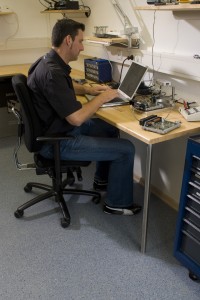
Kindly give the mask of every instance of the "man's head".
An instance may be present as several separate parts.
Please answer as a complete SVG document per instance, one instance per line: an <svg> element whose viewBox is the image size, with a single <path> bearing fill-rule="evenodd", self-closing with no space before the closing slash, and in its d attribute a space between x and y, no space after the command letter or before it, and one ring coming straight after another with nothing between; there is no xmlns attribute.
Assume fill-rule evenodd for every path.
<svg viewBox="0 0 200 300"><path fill-rule="evenodd" d="M52 33L52 47L55 48L60 48L64 46L68 53L70 61L75 60L77 59L80 52L84 50L83 43L82 45L83 39L83 33L85 29L85 25L81 23L75 21L71 19L67 19L63 18L63 19L57 21L53 28Z"/></svg>
<svg viewBox="0 0 200 300"><path fill-rule="evenodd" d="M57 21L53 28L52 33L52 46L57 47L59 47L62 43L65 37L69 35L71 36L73 42L75 38L75 37L78 33L79 30L84 31L85 29L85 25L83 24L70 19L66 19L64 18L62 19Z"/></svg>

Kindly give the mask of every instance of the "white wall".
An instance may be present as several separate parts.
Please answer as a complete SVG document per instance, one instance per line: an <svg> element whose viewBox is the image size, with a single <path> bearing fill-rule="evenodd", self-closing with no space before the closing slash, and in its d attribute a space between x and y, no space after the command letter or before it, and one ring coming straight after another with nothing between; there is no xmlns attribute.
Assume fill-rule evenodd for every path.
<svg viewBox="0 0 200 300"><path fill-rule="evenodd" d="M200 11L184 13L161 12L143 11L134 11L134 5L146 5L146 0L118 0L134 26L138 26L141 43L139 50L128 49L117 47L104 47L100 45L85 43L85 48L84 55L103 57L107 58L114 62L114 66L116 77L118 77L122 62L127 55L133 54L137 60L149 65L150 68L154 68L154 74L155 78L162 78L170 80L176 88L176 98L183 98L187 100L194 100L199 102L200 61L193 58L193 54L199 54L200 48L200 41L199 37L200 25ZM40 14L45 8L36 0L0 0L0 7L4 9L6 6L13 10L15 14L0 17L0 65L30 63L37 59L38 57L48 51L50 44L51 29L56 20L62 18L62 14ZM184 163L184 159L187 137L153 146L153 159L152 184L178 204ZM84 4L91 8L91 16L88 18L85 17L77 18L78 21L85 23L86 27L85 35L93 36L94 30L94 26L108 26L108 30L119 30L123 29L122 22L116 13L110 0L83 0ZM138 177L145 177L145 168L146 146L141 142L122 134L124 136L132 140L136 146L135 175ZM73 68L77 66L83 70L83 57L77 62L72 63ZM125 64L123 76L129 66ZM149 77L153 77L151 71ZM162 156L157 154L162 153Z"/></svg>

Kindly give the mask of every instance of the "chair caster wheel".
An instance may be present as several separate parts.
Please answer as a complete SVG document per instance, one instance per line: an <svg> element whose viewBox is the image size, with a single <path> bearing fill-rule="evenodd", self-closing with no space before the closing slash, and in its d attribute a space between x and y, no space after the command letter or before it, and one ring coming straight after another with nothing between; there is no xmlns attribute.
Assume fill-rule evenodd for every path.
<svg viewBox="0 0 200 300"><path fill-rule="evenodd" d="M69 186L73 186L75 182L75 179L71 179L69 182Z"/></svg>
<svg viewBox="0 0 200 300"><path fill-rule="evenodd" d="M70 220L66 220L65 218L61 218L61 225L63 228L67 228L70 224Z"/></svg>
<svg viewBox="0 0 200 300"><path fill-rule="evenodd" d="M20 218L24 215L24 211L20 210L16 210L14 214L14 215L16 218Z"/></svg>
<svg viewBox="0 0 200 300"><path fill-rule="evenodd" d="M24 190L27 194L28 193L32 191L32 187L31 187L28 185L27 184L24 188Z"/></svg>
<svg viewBox="0 0 200 300"><path fill-rule="evenodd" d="M194 281L200 280L199 279L193 272L189 271L189 278L193 280Z"/></svg>
<svg viewBox="0 0 200 300"><path fill-rule="evenodd" d="M96 204L98 204L100 202L100 198L98 197L93 197L92 201Z"/></svg>

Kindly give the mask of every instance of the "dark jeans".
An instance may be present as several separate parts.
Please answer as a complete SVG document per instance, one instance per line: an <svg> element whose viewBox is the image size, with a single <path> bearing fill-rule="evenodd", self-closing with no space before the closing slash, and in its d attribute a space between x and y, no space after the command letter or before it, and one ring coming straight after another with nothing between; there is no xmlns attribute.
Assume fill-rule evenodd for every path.
<svg viewBox="0 0 200 300"><path fill-rule="evenodd" d="M133 205L133 170L135 149L132 143L125 139L119 138L119 133L118 129L101 120L96 118L93 118L73 130L67 134L73 136L76 138L61 142L60 151L62 160L80 160L97 161L96 166L95 179L98 180L108 181L107 195L106 204L113 207L127 207ZM44 145L40 153L45 157L52 158L52 147L48 145Z"/></svg>

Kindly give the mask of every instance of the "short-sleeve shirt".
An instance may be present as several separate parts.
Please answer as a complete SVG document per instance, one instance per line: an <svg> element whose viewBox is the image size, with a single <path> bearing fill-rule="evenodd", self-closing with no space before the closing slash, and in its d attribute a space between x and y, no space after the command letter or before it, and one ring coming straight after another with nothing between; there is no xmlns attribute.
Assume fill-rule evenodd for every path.
<svg viewBox="0 0 200 300"><path fill-rule="evenodd" d="M80 109L82 105L76 98L75 92L73 86L71 76L70 78L71 67L65 63L57 53L52 49L51 49L49 53L37 60L31 67L28 74L28 85L31 90L32 97L34 106L38 115L40 119L44 130L44 134L60 134L67 133L75 127L68 123L64 118Z"/></svg>

